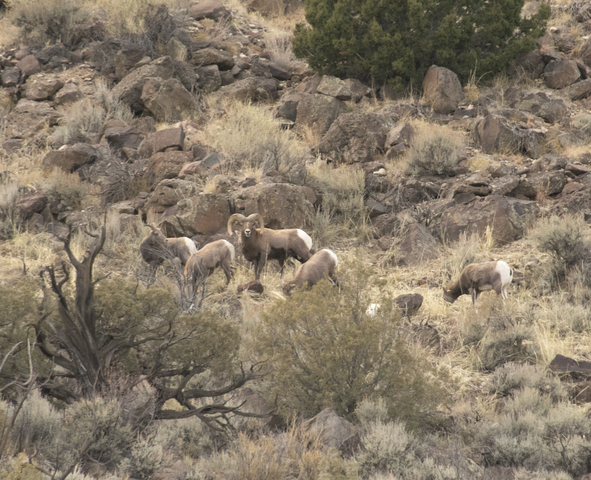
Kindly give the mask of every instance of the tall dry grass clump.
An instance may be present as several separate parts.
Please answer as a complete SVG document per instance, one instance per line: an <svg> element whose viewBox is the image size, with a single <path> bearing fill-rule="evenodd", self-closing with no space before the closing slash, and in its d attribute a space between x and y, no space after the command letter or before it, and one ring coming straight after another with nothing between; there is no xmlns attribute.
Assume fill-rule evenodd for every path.
<svg viewBox="0 0 591 480"><path fill-rule="evenodd" d="M269 110L264 107L248 103L234 102L227 107L223 116L208 123L204 130L205 136L205 143L224 156L228 163L228 173L248 172L261 174L272 169L289 176L298 166L302 166L310 159L308 147L290 130L282 130L278 124L274 122Z"/></svg>

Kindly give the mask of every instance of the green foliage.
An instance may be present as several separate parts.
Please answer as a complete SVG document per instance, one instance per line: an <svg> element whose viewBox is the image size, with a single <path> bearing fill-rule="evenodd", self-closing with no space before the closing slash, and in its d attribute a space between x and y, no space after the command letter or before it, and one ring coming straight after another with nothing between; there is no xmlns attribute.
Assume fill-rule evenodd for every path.
<svg viewBox="0 0 591 480"><path fill-rule="evenodd" d="M422 132L416 138L411 149L408 161L408 173L419 176L424 175L453 176L458 165L464 146L463 136L457 132L447 128L431 128Z"/></svg>
<svg viewBox="0 0 591 480"><path fill-rule="evenodd" d="M387 404L390 417L399 417L413 426L428 413L433 413L437 406L445 401L445 395L436 376L437 372L424 360L413 355L399 336L400 316L391 299L386 298L378 299L381 307L375 315L368 314L367 309L371 302L367 288L370 283L369 272L359 265L355 265L343 275L343 284L340 291L327 282L321 282L310 291L299 291L284 301L279 301L264 314L260 326L256 350L269 360L272 398L276 398L281 412L290 414L296 412L310 417L329 406L342 415L352 414L361 400L383 397Z"/></svg>
<svg viewBox="0 0 591 480"><path fill-rule="evenodd" d="M587 263L591 260L591 244L586 235L588 228L583 218L570 215L560 217L554 216L540 221L533 232L533 236L537 243L540 250L549 253L552 258L551 271L553 283L560 283L566 276L568 272L576 266L580 266Z"/></svg>
<svg viewBox="0 0 591 480"><path fill-rule="evenodd" d="M293 43L295 56L306 59L313 69L335 75L387 82L399 88L411 84L420 85L427 68L434 64L446 67L457 73L465 81L473 70L477 76L497 72L507 67L514 58L533 49L537 38L543 33L551 9L545 3L530 19L519 16L525 0L504 0L492 2L480 0L474 2L447 0L437 2L430 0L384 2L377 0L305 0L306 18L310 28L300 24L295 29Z"/></svg>

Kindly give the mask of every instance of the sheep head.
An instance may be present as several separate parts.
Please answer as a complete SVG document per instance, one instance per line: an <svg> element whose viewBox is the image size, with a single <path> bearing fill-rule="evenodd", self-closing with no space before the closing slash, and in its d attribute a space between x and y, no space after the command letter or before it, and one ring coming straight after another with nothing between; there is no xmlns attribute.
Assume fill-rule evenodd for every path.
<svg viewBox="0 0 591 480"><path fill-rule="evenodd" d="M247 217L243 215L239 214L234 214L229 218L227 226L228 232L231 235L233 235L233 227L235 223L239 223L242 231L247 238L251 236L254 230L257 226L262 234L264 230L264 222L262 216L258 213L254 213Z"/></svg>

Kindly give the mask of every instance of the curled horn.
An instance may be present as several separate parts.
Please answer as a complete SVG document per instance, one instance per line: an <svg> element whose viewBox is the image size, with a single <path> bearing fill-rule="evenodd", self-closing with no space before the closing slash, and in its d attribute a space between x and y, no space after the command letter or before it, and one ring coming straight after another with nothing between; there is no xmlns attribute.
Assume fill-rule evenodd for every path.
<svg viewBox="0 0 591 480"><path fill-rule="evenodd" d="M246 216L245 218L244 215L238 214L234 214L228 219L227 226L228 234L233 235L233 228L232 230L233 225L236 221L241 220L241 221L246 220Z"/></svg>
<svg viewBox="0 0 591 480"><path fill-rule="evenodd" d="M262 234L264 230L264 221L262 216L258 213L253 213L255 214L251 214L247 219L247 220L258 221L258 222L260 226L260 233Z"/></svg>

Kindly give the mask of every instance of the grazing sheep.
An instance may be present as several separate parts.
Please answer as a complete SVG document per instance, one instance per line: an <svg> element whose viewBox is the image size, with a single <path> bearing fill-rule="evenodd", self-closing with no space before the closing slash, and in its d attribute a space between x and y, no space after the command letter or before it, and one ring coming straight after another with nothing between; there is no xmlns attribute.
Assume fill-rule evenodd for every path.
<svg viewBox="0 0 591 480"><path fill-rule="evenodd" d="M234 246L226 240L219 240L206 245L198 251L192 254L186 264L184 270L185 278L190 281L195 285L202 281L213 273L214 269L221 266L226 276L228 285L233 275L232 266L235 255Z"/></svg>
<svg viewBox="0 0 591 480"><path fill-rule="evenodd" d="M338 283L335 274L335 269L338 264L338 260L336 255L332 250L324 249L316 253L305 263L300 266L296 273L295 277L289 282L284 285L283 289L285 295L291 295L296 289L301 288L306 284L308 289L317 284L320 280L326 276L335 283Z"/></svg>
<svg viewBox="0 0 591 480"><path fill-rule="evenodd" d="M241 232L242 250L245 259L255 264L255 279L260 281L260 276L267 260L276 260L280 263L281 279L283 279L285 261L290 257L295 258L303 263L307 262L312 255L310 251L312 247L312 240L302 229L290 229L274 230L264 227L264 221L260 214L256 213L246 217L240 214L233 214L228 220L227 228L229 235L233 235L233 226L237 223Z"/></svg>
<svg viewBox="0 0 591 480"><path fill-rule="evenodd" d="M513 269L508 264L503 261L493 261L476 264L471 264L465 267L456 281L443 288L444 294L444 299L448 302L452 303L461 295L470 293L472 296L473 306L477 306L478 297L481 292L488 290L493 290L505 300L507 297L507 287L511 283L513 276Z"/></svg>
<svg viewBox="0 0 591 480"><path fill-rule="evenodd" d="M150 225L149 226L152 230L142 241L139 248L143 259L150 265L153 273L166 259L171 260L177 257L183 267L186 264L192 254L198 251L192 239L186 237L172 238L166 238L161 230Z"/></svg>

